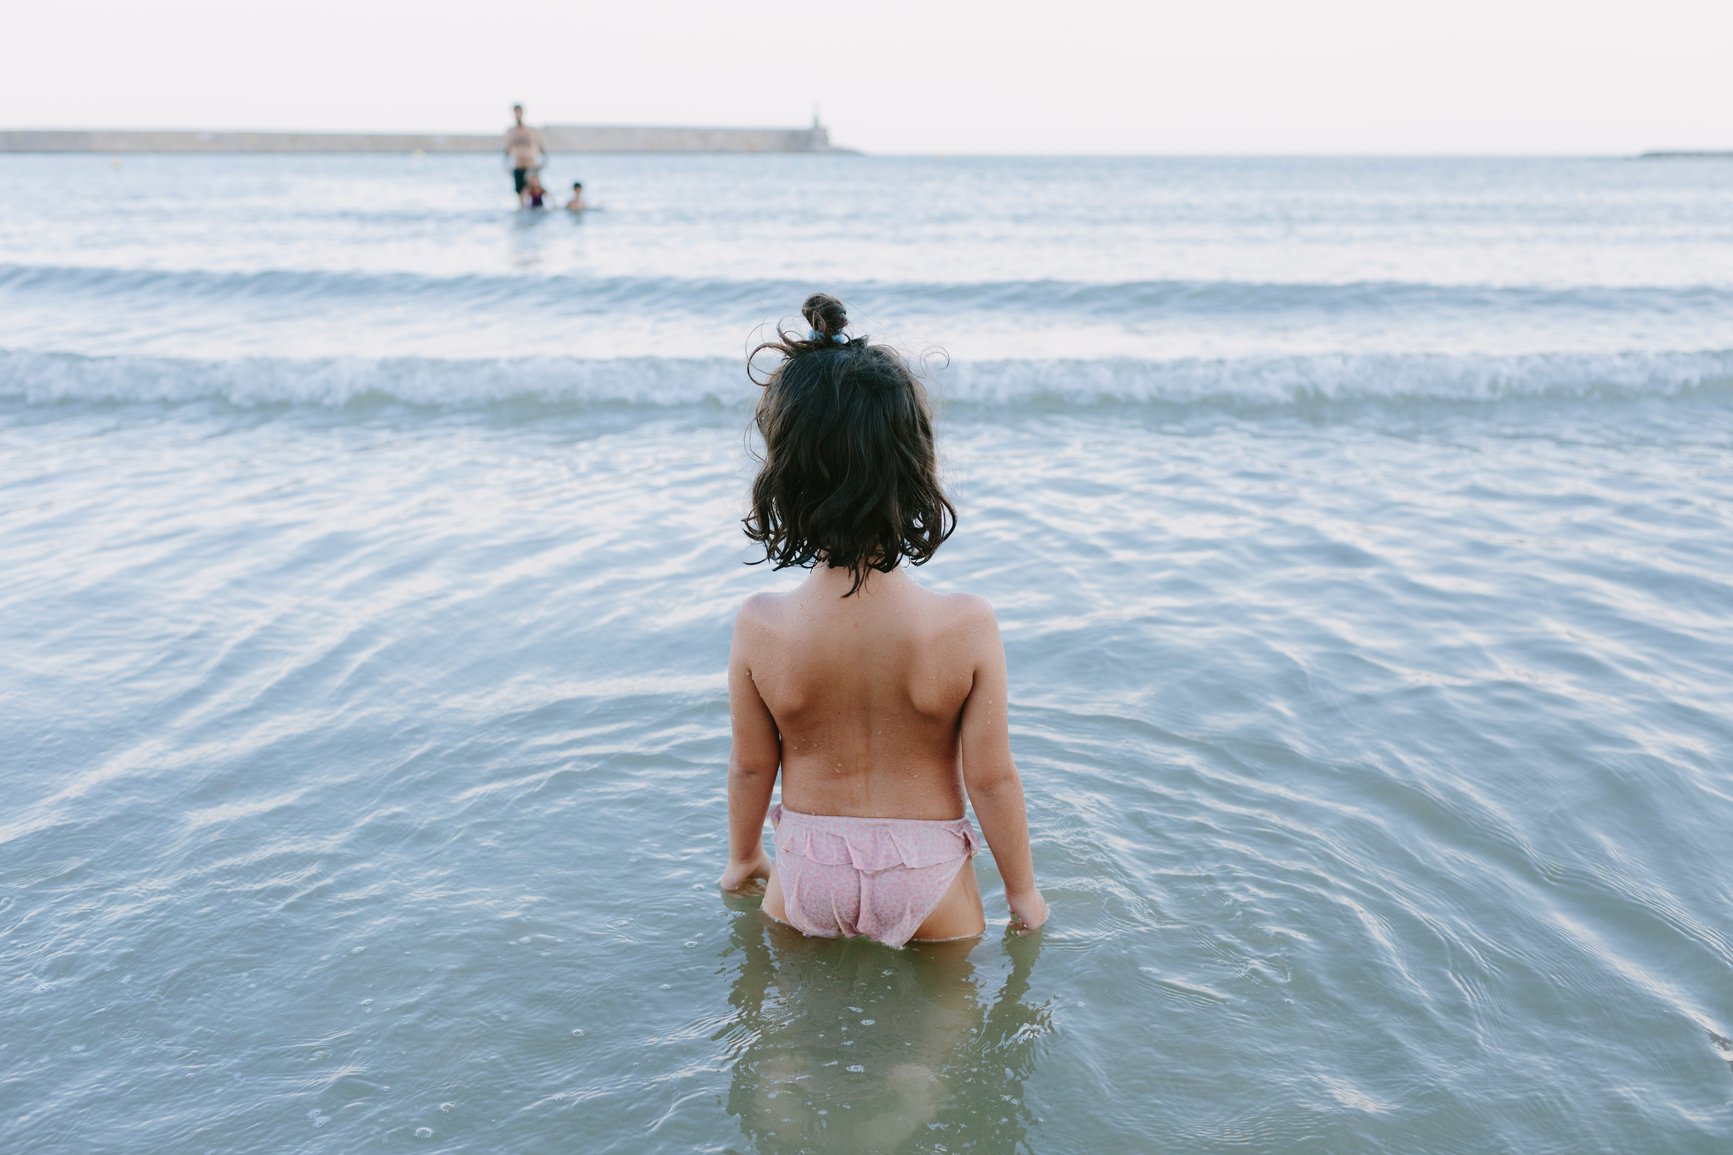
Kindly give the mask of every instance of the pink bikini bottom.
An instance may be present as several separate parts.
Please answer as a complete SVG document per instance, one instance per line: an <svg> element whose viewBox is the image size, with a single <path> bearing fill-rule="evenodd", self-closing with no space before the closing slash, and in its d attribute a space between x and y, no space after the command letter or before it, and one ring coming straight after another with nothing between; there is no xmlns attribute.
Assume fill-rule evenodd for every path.
<svg viewBox="0 0 1733 1155"><path fill-rule="evenodd" d="M787 922L805 934L824 937L863 935L895 948L903 946L943 899L960 871L982 844L969 818L946 820L889 819L811 815L788 810L778 802L771 810L778 876L785 903Z"/></svg>

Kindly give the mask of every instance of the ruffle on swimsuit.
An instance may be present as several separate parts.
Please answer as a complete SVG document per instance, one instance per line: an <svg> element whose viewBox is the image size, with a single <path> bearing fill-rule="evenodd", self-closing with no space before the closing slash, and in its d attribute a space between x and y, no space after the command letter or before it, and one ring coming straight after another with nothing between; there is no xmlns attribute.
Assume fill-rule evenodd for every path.
<svg viewBox="0 0 1733 1155"><path fill-rule="evenodd" d="M789 923L805 934L824 937L863 935L895 948L903 946L943 899L963 866L982 845L968 817L952 820L888 819L815 815L788 810L779 803L771 808L778 875Z"/></svg>

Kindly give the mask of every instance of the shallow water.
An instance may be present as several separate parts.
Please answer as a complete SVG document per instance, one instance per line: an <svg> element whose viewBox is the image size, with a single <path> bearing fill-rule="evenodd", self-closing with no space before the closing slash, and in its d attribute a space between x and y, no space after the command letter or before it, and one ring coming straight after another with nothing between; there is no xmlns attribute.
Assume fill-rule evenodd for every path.
<svg viewBox="0 0 1733 1155"><path fill-rule="evenodd" d="M1136 225L1134 255L1079 209L1063 245L998 201L950 234L951 275L1020 343L999 350L897 267L919 254L869 202L848 229L819 218L843 256L766 243L758 210L894 185L928 206L1021 179L1062 181L1051 162L595 160L605 212L581 222L498 213L491 169L443 163L408 191L455 239L429 252L384 193L412 161L127 161L148 187L109 219L36 196L40 157L0 164L9 221L0 305L0 731L9 800L0 813L0 1145L8 1150L995 1151L1720 1150L1733 1135L1733 896L1723 867L1733 815L1733 414L1726 372L1733 262L1733 170L1561 162L1100 162L1050 203L1080 205L1092 181L1135 206L1153 184L1195 212ZM727 630L739 599L798 579L746 566L743 336L848 262L914 344L942 338L955 360L935 373L946 467L963 523L922 579L990 596L1003 624L1038 868L1055 920L1040 936L1010 936L991 859L977 861L991 926L978 945L904 950L799 940L721 897ZM216 180L294 186L364 190L358 210L275 202L256 234L226 235L176 205ZM538 294L681 272L689 237L691 315L659 311L683 290L580 307ZM1482 236L1486 284L1459 298L1459 344L1438 337L1439 304L1473 264L1440 234ZM1323 254L1316 278L1259 298L1232 275L1251 266L1271 285ZM722 189L712 210L652 197L661 182ZM1251 172L1275 190L1217 205L1210 194ZM1393 288L1352 286L1386 242ZM1184 347L1199 312L1232 355ZM1162 295L1126 278L1214 284ZM444 349L419 350L413 334L439 320ZM732 293L741 323L698 316ZM1252 228L1290 210L1297 236ZM488 313L488 293L537 301Z"/></svg>

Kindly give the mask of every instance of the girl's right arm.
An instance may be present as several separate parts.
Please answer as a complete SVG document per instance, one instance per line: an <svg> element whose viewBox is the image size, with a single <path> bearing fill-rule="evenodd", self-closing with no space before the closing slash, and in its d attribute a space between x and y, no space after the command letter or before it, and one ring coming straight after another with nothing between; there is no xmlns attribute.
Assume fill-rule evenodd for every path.
<svg viewBox="0 0 1733 1155"><path fill-rule="evenodd" d="M960 748L964 785L1002 877L1013 917L1027 929L1037 928L1047 919L1047 906L1035 883L1023 789L1010 749L1008 730L1008 683L1003 646L990 604L977 600L968 623L968 648L975 661L973 686L963 708L960 726Z"/></svg>

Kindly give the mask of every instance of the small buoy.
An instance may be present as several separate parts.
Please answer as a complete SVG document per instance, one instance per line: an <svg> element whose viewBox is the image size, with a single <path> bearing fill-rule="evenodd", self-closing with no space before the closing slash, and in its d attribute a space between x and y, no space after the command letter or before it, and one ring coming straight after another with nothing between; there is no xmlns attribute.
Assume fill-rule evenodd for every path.
<svg viewBox="0 0 1733 1155"><path fill-rule="evenodd" d="M111 158L111 167L116 169L123 167L123 162L118 158Z"/></svg>
<svg viewBox="0 0 1733 1155"><path fill-rule="evenodd" d="M425 150L418 148L412 151L412 157L417 158L421 158L425 156Z"/></svg>

